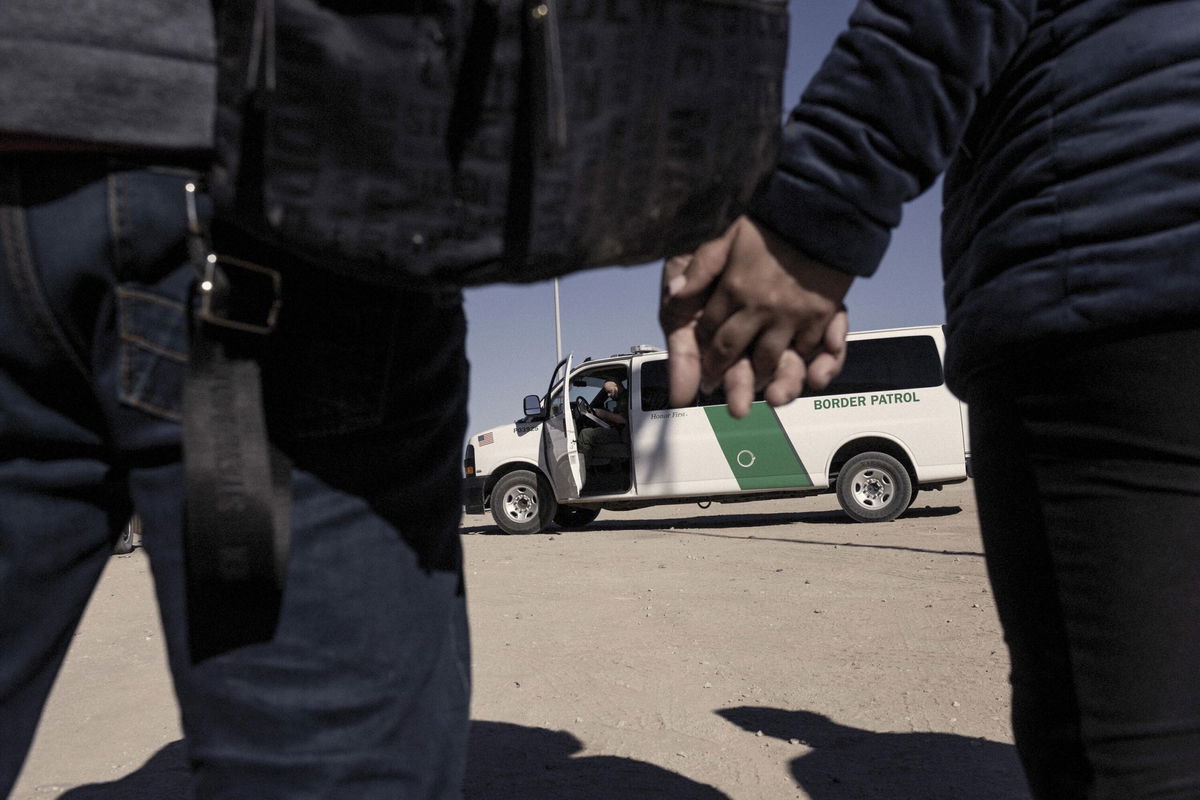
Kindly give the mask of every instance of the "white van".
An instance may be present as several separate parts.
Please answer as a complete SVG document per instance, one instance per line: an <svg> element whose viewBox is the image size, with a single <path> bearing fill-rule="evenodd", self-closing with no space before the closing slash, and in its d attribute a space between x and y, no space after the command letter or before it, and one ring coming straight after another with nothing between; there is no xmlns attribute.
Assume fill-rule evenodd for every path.
<svg viewBox="0 0 1200 800"><path fill-rule="evenodd" d="M524 419L472 435L466 448L464 507L469 514L488 510L505 533L538 533L553 522L566 529L591 523L601 510L627 510L656 504L722 502L797 497L835 491L844 512L857 521L890 521L908 509L920 489L937 489L969 478L970 462L966 407L947 391L943 377L944 333L938 326L850 333L845 370L825 391L811 391L780 409L755 401L746 419L731 418L720 390L688 407L668 408L667 352L641 345L624 354L574 365L570 356L555 366L545 394L525 397ZM628 395L628 425L583 457L576 436L583 427L609 424L591 412L606 399L605 381L616 381Z"/></svg>

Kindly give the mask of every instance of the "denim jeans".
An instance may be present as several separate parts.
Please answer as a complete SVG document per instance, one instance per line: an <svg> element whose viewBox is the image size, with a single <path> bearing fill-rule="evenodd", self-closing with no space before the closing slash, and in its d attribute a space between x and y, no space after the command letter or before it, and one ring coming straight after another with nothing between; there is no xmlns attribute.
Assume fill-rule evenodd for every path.
<svg viewBox="0 0 1200 800"><path fill-rule="evenodd" d="M1060 343L972 385L968 396L978 505L989 573L1010 656L1015 740L1036 798L1048 800L1200 799L1200 424L1200 330L1150 332L1082 343Z"/></svg>
<svg viewBox="0 0 1200 800"><path fill-rule="evenodd" d="M0 156L0 796L15 780L49 689L115 538L134 510L141 516L198 798L443 798L460 796L468 726L469 658L461 552L458 531L467 374L461 297L373 288L308 270L276 253L251 253L284 272L284 308L261 357L268 428L293 465L293 537L280 625L274 639L192 665L188 659L182 559L181 383L188 352L187 301L193 273L185 251L185 168L118 163L108 156Z"/></svg>

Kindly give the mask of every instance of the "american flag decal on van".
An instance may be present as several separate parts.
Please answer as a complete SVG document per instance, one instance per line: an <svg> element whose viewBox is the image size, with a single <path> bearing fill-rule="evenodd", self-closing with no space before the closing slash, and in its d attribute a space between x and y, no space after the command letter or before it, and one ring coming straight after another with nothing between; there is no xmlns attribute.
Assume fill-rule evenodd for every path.
<svg viewBox="0 0 1200 800"><path fill-rule="evenodd" d="M492 432L488 432L480 435L477 438L477 442L479 446L483 446L491 444L494 442L494 437Z"/></svg>

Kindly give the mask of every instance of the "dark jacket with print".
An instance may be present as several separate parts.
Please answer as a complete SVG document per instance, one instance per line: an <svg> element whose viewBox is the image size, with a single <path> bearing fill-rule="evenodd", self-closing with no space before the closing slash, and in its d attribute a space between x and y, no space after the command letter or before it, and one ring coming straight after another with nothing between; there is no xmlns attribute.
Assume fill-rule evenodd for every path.
<svg viewBox="0 0 1200 800"><path fill-rule="evenodd" d="M870 275L881 258L904 203L931 185L944 168L943 261L949 341L947 369L951 387L961 393L976 372L1042 344L1093 332L1154 325L1193 326L1200 322L1200 0L864 0L790 118L778 170L756 202L754 216L812 257L855 275Z"/></svg>

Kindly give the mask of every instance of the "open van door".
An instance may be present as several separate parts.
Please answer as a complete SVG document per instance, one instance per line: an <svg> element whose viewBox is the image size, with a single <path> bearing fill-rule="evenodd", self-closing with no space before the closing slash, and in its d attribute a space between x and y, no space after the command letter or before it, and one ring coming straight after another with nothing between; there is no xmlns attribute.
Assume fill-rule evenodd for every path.
<svg viewBox="0 0 1200 800"><path fill-rule="evenodd" d="M544 467L553 482L556 500L561 501L578 499L583 481L581 459L578 449L575 422L570 404L569 379L572 368L572 354L556 365L547 394L547 418L543 430L543 449Z"/></svg>

